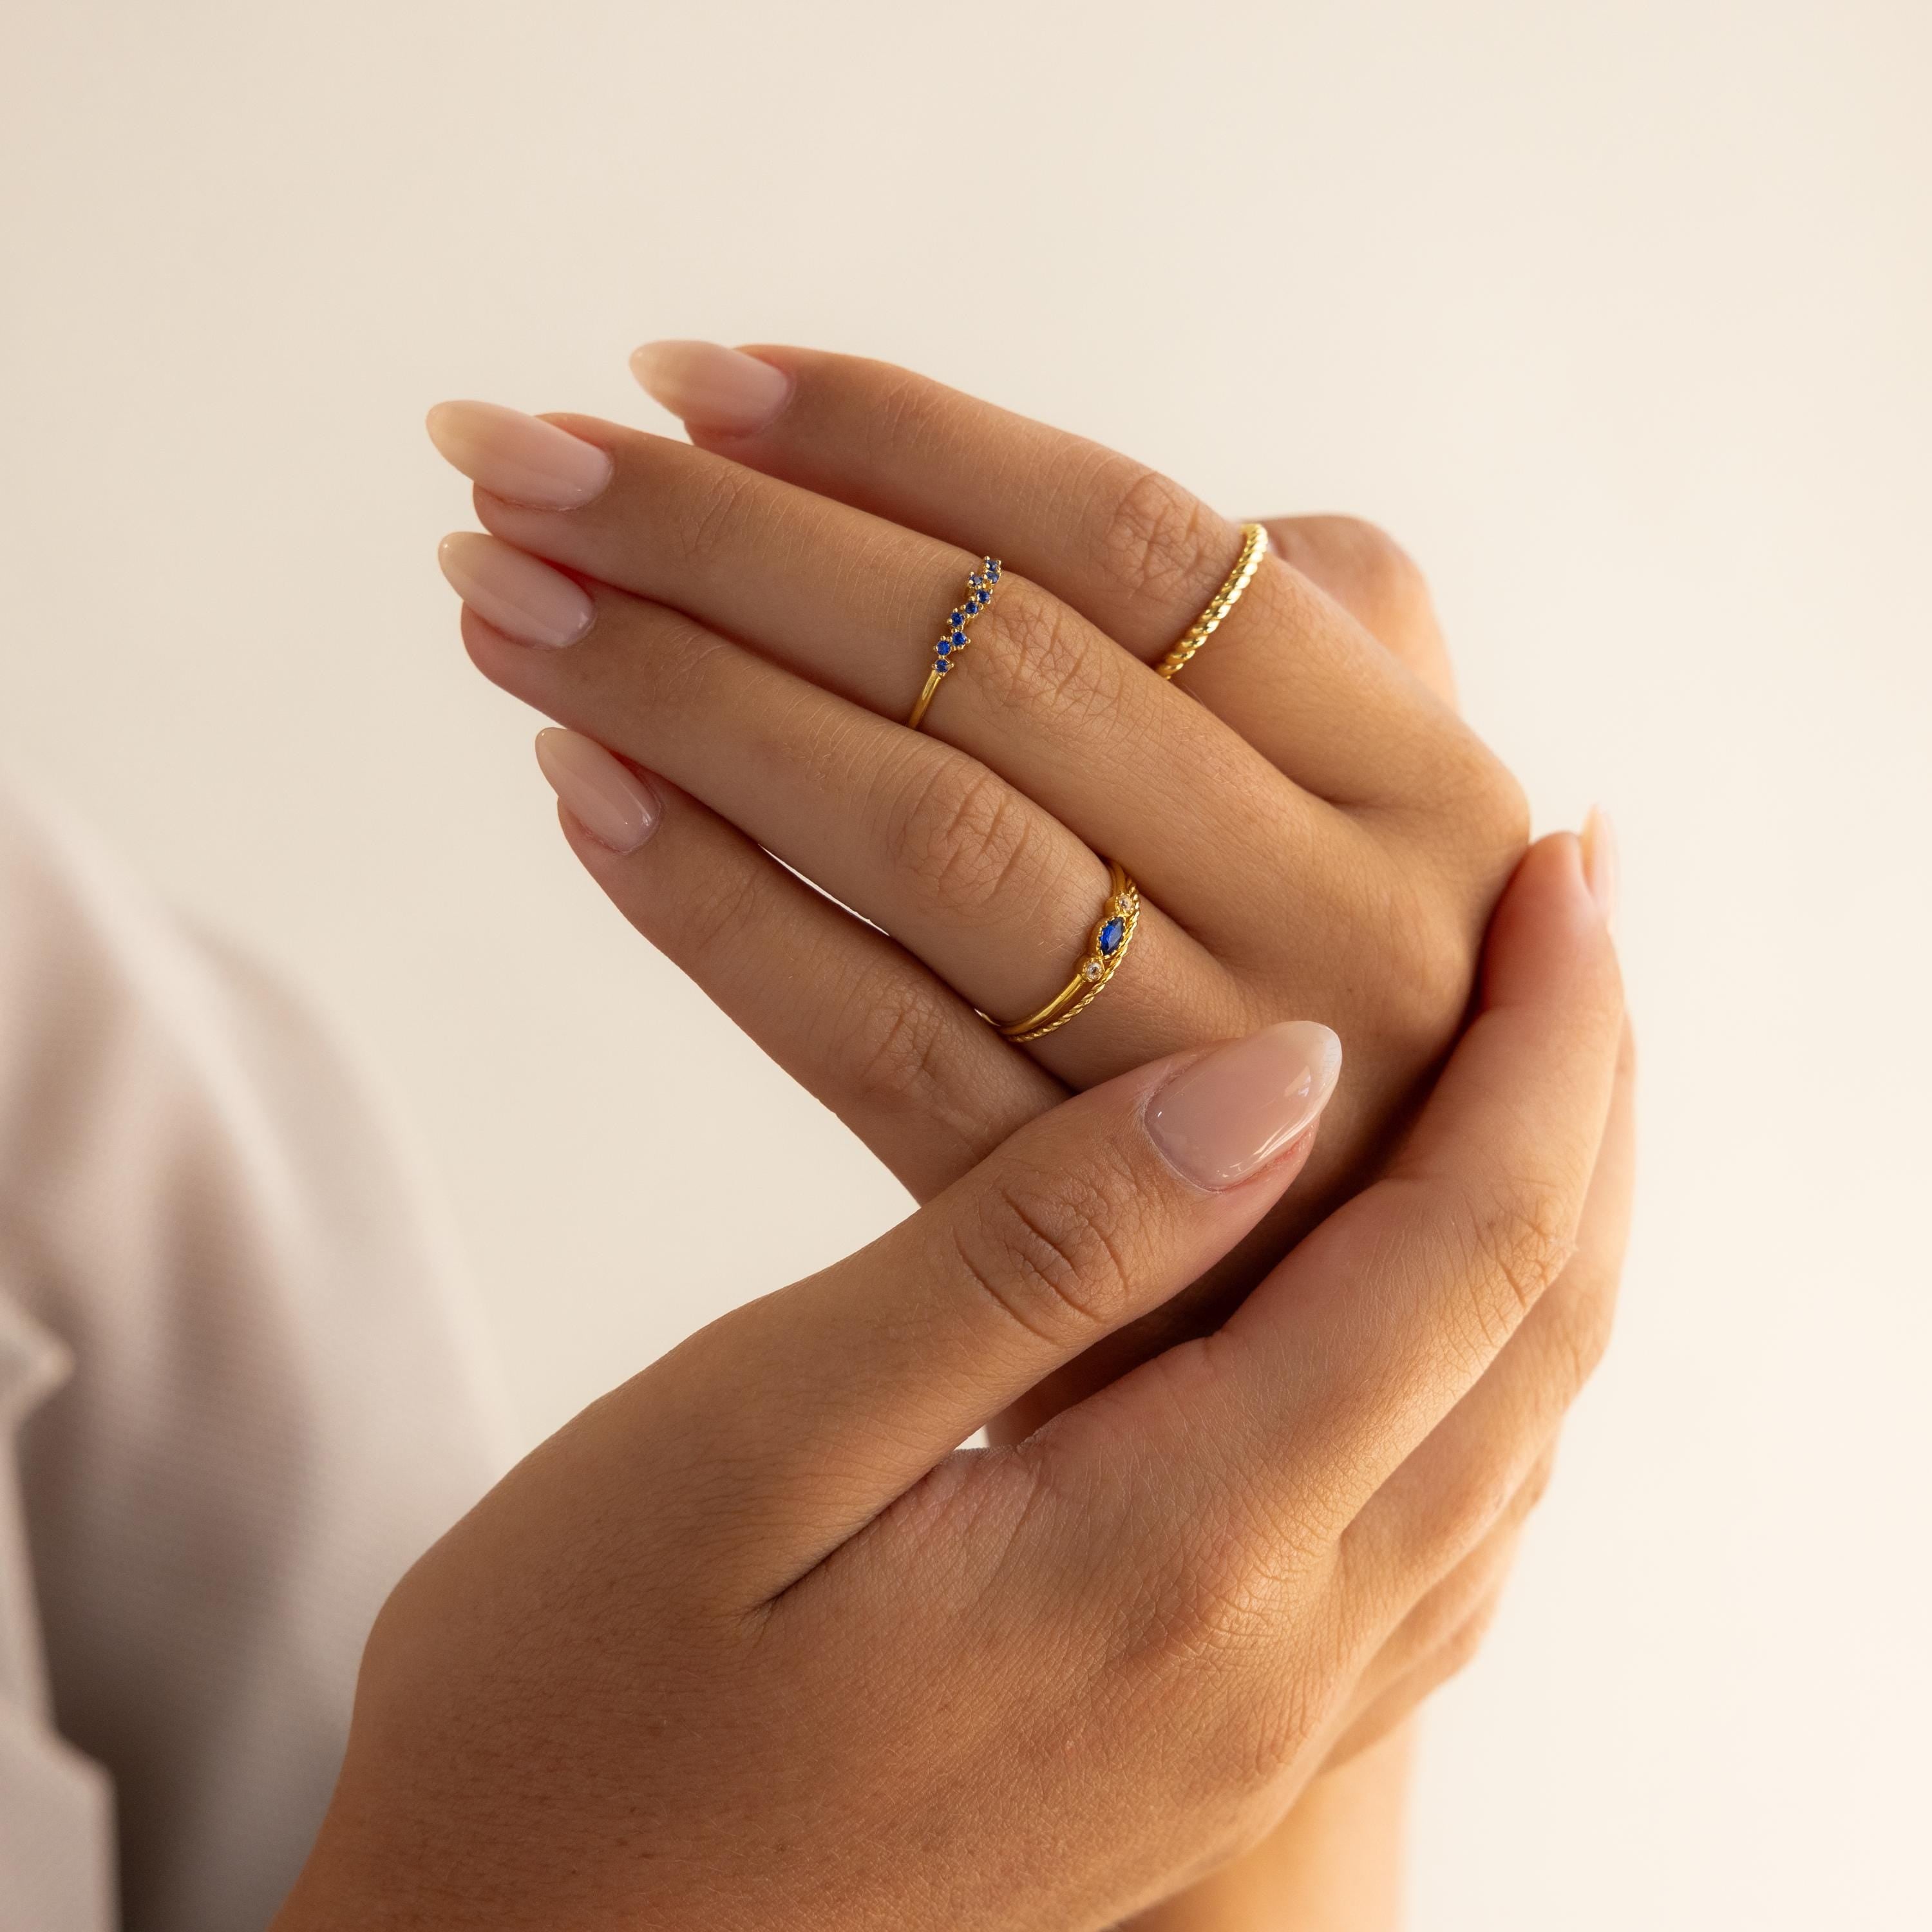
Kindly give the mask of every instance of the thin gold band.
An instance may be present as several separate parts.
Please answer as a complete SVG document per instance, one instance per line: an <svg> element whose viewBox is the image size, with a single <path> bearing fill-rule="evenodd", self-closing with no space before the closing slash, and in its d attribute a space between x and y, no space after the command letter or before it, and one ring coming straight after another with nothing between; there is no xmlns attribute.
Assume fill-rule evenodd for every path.
<svg viewBox="0 0 1932 1932"><path fill-rule="evenodd" d="M941 682L942 674L936 667L931 672L908 718L908 729L918 730Z"/></svg>
<svg viewBox="0 0 1932 1932"><path fill-rule="evenodd" d="M1260 524L1250 524L1243 526L1244 544L1234 567L1199 617L1156 667L1160 676L1171 680L1187 664L1233 609L1254 578L1270 548L1268 532Z"/></svg>
<svg viewBox="0 0 1932 1932"><path fill-rule="evenodd" d="M1088 938L1087 951L1071 980L1039 1010L1023 1019L997 1027L1002 1037L1014 1043L1026 1043L1064 1027L1090 1004L1106 988L1126 956L1136 930L1141 905L1138 889L1118 862L1109 861L1109 896Z"/></svg>

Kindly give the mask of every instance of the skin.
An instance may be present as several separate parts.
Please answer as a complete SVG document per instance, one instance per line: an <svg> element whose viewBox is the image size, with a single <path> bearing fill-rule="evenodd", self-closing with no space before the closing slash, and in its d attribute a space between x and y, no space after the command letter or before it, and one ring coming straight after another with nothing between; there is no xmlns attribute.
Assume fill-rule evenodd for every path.
<svg viewBox="0 0 1932 1932"><path fill-rule="evenodd" d="M1218 583L1240 540L1224 519L1132 461L880 364L791 350L759 350L791 380L786 406L750 437L691 423L696 449L581 418L551 418L611 455L613 482L592 503L559 513L478 491L478 514L496 537L564 566L596 600L590 635L565 653L530 650L466 610L465 639L485 674L654 772L666 830L639 853L613 855L565 813L572 845L621 908L926 1199L1066 1094L1156 1052L1294 1013L1328 1019L1350 1041L1351 1071L1303 1184L1193 1287L1047 1378L992 1426L1008 1442L1178 1336L1207 1332L1316 1217L1372 1172L1463 1018L1478 938L1523 837L1520 793L1455 716L1453 676L1425 584L1396 545L1352 518L1269 519L1274 551L1241 607L1174 687L1144 673ZM1490 1534L1396 1630L1333 1743L1330 1770L1375 1744L1474 1649L1554 1451L1549 1444ZM1129 969L1077 1026L1024 1049L999 1042L973 1010L1027 1011L1056 985L1100 896L1090 845L1124 859L1150 902ZM979 544L1006 560L1008 577L917 738L897 728L926 667L912 651L930 586L962 575ZM1164 1908L1170 1928L1324 1924L1296 1893L1329 1888L1313 1851L1348 1835L1285 1831L1244 1862L1272 1887L1280 1919L1225 1902L1240 1888L1225 1883ZM889 940L802 886L764 848L892 932Z"/></svg>
<svg viewBox="0 0 1932 1932"><path fill-rule="evenodd" d="M276 1923L282 1932L322 1927L993 1928L1100 1932L1224 1868L1278 1826L1353 1721L1359 1684L1406 1619L1483 1542L1532 1475L1607 1322L1628 1190L1622 998L1608 932L1575 838L1561 834L1533 849L1500 904L1486 951L1479 1010L1382 1177L1321 1222L1212 1334L1175 1344L1016 1444L975 1452L952 1447L1052 1372L1181 1289L1263 1218L1307 1162L1308 1136L1233 1185L1205 1188L1171 1164L1148 1124L1196 1056L1180 1055L1096 1087L1029 1124L898 1227L846 1262L728 1315L587 1411L512 1472L399 1586L370 1639L342 1779L310 1862Z"/></svg>
<svg viewBox="0 0 1932 1932"><path fill-rule="evenodd" d="M791 400L760 434L688 445L583 417L550 418L610 454L613 479L594 501L560 512L477 494L485 530L581 580L596 608L589 634L565 650L530 650L466 610L464 636L478 668L508 691L661 778L720 820L704 858L711 890L626 905L637 923L926 1199L1042 1107L1150 1058L1288 1016L1322 1019L1351 1043L1351 1068L1306 1188L1190 1294L1030 1396L1011 1420L1019 1433L1173 1337L1213 1325L1294 1238L1372 1174L1466 1015L1480 935L1527 836L1520 788L1454 712L1422 581L1393 544L1342 519L1275 521L1283 556L1266 561L1236 614L1174 685L1147 670L1212 595L1240 547L1238 528L1145 466L884 364L796 350L761 350L791 375ZM1125 864L1148 902L1131 963L1079 1022L1024 1048L994 1039L976 1015L1030 1012L1063 983L1106 892L1099 854ZM1006 576L919 734L902 728L945 610L982 550L1004 560ZM1322 586L1324 578L1391 621L1392 647ZM796 990L818 981L840 992L800 1012Z"/></svg>

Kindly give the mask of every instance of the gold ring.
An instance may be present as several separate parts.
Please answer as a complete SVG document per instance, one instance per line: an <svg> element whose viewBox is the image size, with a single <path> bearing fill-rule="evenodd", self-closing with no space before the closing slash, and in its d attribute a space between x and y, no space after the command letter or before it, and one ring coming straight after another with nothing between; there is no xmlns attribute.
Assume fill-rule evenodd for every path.
<svg viewBox="0 0 1932 1932"><path fill-rule="evenodd" d="M962 603L951 611L934 649L934 662L924 686L907 720L909 728L919 729L940 683L967 647L968 628L992 598L1002 574L999 560L988 556L967 578L967 594Z"/></svg>
<svg viewBox="0 0 1932 1932"><path fill-rule="evenodd" d="M1103 991L1125 956L1136 930L1141 904L1138 888L1118 862L1109 862L1109 897L1090 934L1087 950L1071 980L1043 1006L1025 1018L998 1027L1000 1036L1014 1043L1027 1043L1068 1024Z"/></svg>
<svg viewBox="0 0 1932 1932"><path fill-rule="evenodd" d="M1267 530L1257 523L1243 526L1244 544L1234 567L1199 617L1156 668L1162 678L1172 680L1189 662L1233 609L1254 578L1270 548Z"/></svg>

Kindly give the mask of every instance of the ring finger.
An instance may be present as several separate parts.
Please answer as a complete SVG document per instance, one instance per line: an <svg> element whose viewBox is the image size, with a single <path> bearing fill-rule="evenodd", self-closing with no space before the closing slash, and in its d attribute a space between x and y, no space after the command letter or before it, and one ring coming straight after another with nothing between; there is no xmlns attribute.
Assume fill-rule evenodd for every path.
<svg viewBox="0 0 1932 1932"><path fill-rule="evenodd" d="M748 353L704 343L649 344L634 357L633 368L653 396L683 420L694 441L745 465L956 543L986 544L1144 660L1159 659L1224 579L1241 545L1237 526L1178 483L1135 459L882 362L796 348L763 346ZM1306 789L1334 802L1437 810L1470 772L1489 772L1494 761L1451 710L1301 571L1294 552L1265 561L1240 606L1184 680L1186 690Z"/></svg>
<svg viewBox="0 0 1932 1932"><path fill-rule="evenodd" d="M946 612L978 559L930 538L687 446L580 417L552 422L474 404L446 404L432 418L445 452L481 484L476 507L488 528L521 548L654 602L668 604L882 718L903 722L928 675ZM1120 858L1164 910L1224 956L1250 950L1256 931L1278 932L1291 910L1299 928L1333 931L1322 896L1373 872L1371 840L1345 815L1300 790L1220 719L1180 694L1058 598L1010 571L969 629L970 644L934 696L926 730L967 752L1049 812L1095 850ZM494 495L488 487L531 488L505 452L526 445L608 464L609 473L590 499L568 509L535 508ZM1346 862L1314 862L1335 845L1362 848ZM1294 902L1268 889L1294 878Z"/></svg>
<svg viewBox="0 0 1932 1932"><path fill-rule="evenodd" d="M840 902L884 929L980 1010L1001 1020L1030 1014L1068 980L1108 894L1106 867L1082 839L974 759L828 692L674 611L598 584L582 586L494 538L470 535L446 545L445 567L465 600L464 640L484 674L540 711L670 778ZM1082 1084L1185 1045L1240 1030L1248 1022L1243 998L1231 976L1156 904L1146 904L1126 958L1089 1019L1040 1040L1034 1050L1044 1066ZM535 649L508 634L536 610L581 632L570 650Z"/></svg>

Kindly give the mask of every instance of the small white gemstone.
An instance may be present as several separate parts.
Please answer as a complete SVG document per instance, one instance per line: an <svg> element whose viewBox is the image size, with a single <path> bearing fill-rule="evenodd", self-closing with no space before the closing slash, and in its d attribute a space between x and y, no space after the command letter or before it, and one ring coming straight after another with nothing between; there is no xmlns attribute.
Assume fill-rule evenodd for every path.
<svg viewBox="0 0 1932 1932"><path fill-rule="evenodd" d="M1083 965L1082 970L1086 979L1090 981L1096 981L1100 979L1104 969L1101 962L1095 960L1089 960Z"/></svg>

